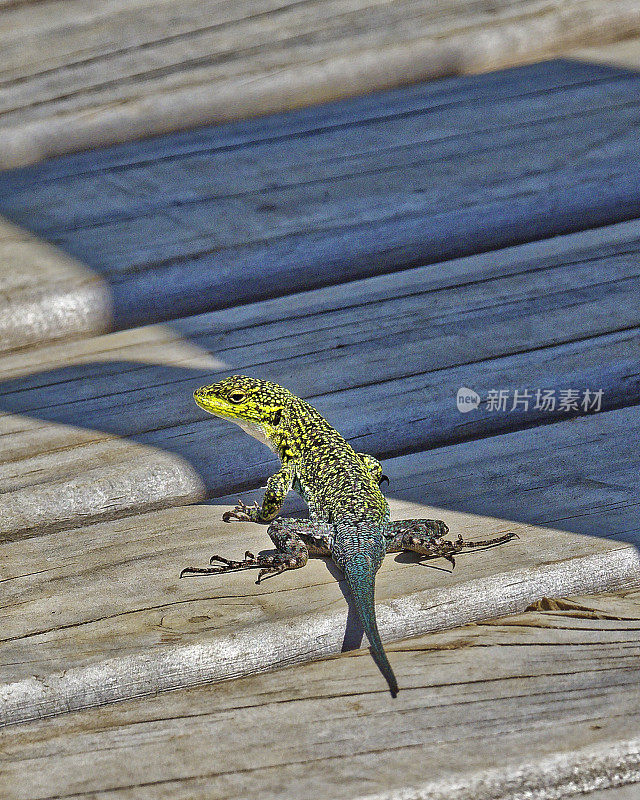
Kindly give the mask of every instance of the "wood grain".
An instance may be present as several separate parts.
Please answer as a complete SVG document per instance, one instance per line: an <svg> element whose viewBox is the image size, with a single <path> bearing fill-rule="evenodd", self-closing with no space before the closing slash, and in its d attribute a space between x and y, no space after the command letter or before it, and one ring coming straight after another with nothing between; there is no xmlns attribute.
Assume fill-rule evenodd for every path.
<svg viewBox="0 0 640 800"><path fill-rule="evenodd" d="M202 499L257 485L274 470L274 456L236 427L205 414L192 401L192 389L234 372L270 378L308 399L361 450L386 457L567 418L567 412L526 410L491 411L485 401L491 389L602 389L604 410L640 403L638 257L640 226L633 222L510 249L403 272L176 321L170 326L155 326L7 355L0 362L0 511L4 539L86 524L90 521ZM456 408L456 393L462 385L477 391L484 399L478 410L462 415ZM637 430L636 412L616 427L623 453L631 446L624 429Z"/></svg>
<svg viewBox="0 0 640 800"><path fill-rule="evenodd" d="M638 789L637 782L620 786L618 785L608 789L597 790L588 794L588 800L636 800Z"/></svg>
<svg viewBox="0 0 640 800"><path fill-rule="evenodd" d="M55 339L105 332L110 328L112 317L110 292L101 277L60 250L51 246L24 230L0 218L0 333L0 351L22 349Z"/></svg>
<svg viewBox="0 0 640 800"><path fill-rule="evenodd" d="M79 259L107 281L111 291L113 326L122 327L162 320L420 265L633 218L640 213L638 126L640 119L640 76L627 70L559 61L469 78L430 83L340 103L88 153L5 174L0 180L0 212Z"/></svg>
<svg viewBox="0 0 640 800"><path fill-rule="evenodd" d="M590 800L629 800L636 797L639 776L639 674L638 629L640 606L637 595L602 598L573 597L574 611L533 612L441 633L430 633L388 646L404 685L396 701L387 696L368 666L366 651L208 687L195 688L6 728L0 734L0 768L7 800L38 800L50 797L195 800L257 797L285 799L306 796L343 799L487 800L521 797L586 797Z"/></svg>
<svg viewBox="0 0 640 800"><path fill-rule="evenodd" d="M449 74L490 69L556 54L566 47L611 41L640 31L640 16L635 4L626 0L568 0L550 5L539 0L499 0L490 5L468 2L409 0L330 0L233 2L183 0L178 4L165 0L103 3L50 1L4 3L0 40L3 54L0 89L0 162L5 168L60 154L201 124L253 116Z"/></svg>
<svg viewBox="0 0 640 800"><path fill-rule="evenodd" d="M619 42L611 43L605 46L594 46L579 48L569 53L571 57L592 63L595 62L626 67L630 69L640 69L640 37L630 37Z"/></svg>
<svg viewBox="0 0 640 800"><path fill-rule="evenodd" d="M182 566L204 564L214 551L233 555L262 549L269 543L259 526L221 524L222 506L196 506L168 510L75 530L72 534L44 534L37 539L3 544L2 583L3 587L0 712L4 722L13 722L167 689L228 678L325 656L360 643L336 576L321 559L257 588L245 572L218 579L177 579ZM627 409L399 458L384 464L392 481L394 518L425 516L445 519L454 534L480 540L514 530L521 537L500 548L462 558L454 573L420 568L404 557L387 559L378 581L378 611L383 637L390 640L520 610L541 597L620 588L640 581L637 551L624 541L638 542L638 474L624 450L625 439L613 429L627 424ZM476 516L489 507L491 517ZM425 509L424 498L437 503Z"/></svg>

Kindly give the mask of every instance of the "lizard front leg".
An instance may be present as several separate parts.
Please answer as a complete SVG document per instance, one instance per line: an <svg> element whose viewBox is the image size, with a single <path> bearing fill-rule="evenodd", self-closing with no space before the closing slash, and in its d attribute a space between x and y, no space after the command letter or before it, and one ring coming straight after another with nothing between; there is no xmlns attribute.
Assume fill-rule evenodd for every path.
<svg viewBox="0 0 640 800"><path fill-rule="evenodd" d="M277 574L289 569L295 569L305 566L310 553L321 555L330 555L330 526L325 523L316 523L308 520L288 519L277 519L269 526L268 533L276 548L276 553L255 556L247 551L243 561L233 561L214 554L209 563L219 562L222 566L211 566L207 568L196 568L188 567L182 570L180 577L185 575L220 574L228 572L255 568L260 569L256 583L260 583L262 577L268 574Z"/></svg>
<svg viewBox="0 0 640 800"><path fill-rule="evenodd" d="M269 478L261 507L255 502L253 506L248 506L240 499L234 510L225 512L223 516L223 521L230 522L234 520L243 521L250 521L260 523L265 523L270 521L277 515L292 484L294 476L294 470L293 463L282 465L281 470Z"/></svg>
<svg viewBox="0 0 640 800"><path fill-rule="evenodd" d="M411 519L388 523L386 535L388 541L386 553L400 552L405 550L415 552L427 558L432 559L441 557L447 559L455 568L455 556L465 550L472 549L481 549L497 546L517 537L513 532L487 540L471 541L465 541L460 534L453 542L444 538L449 531L447 525L440 520L420 519Z"/></svg>

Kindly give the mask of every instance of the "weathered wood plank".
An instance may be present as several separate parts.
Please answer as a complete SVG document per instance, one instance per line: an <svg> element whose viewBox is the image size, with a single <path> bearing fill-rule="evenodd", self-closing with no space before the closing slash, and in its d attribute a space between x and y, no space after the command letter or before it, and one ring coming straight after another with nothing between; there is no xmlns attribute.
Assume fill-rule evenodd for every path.
<svg viewBox="0 0 640 800"><path fill-rule="evenodd" d="M617 786L607 789L597 790L587 795L587 800L637 800L638 790L637 782L635 782L625 785Z"/></svg>
<svg viewBox="0 0 640 800"><path fill-rule="evenodd" d="M593 62L604 63L634 69L640 69L640 37L631 37L618 42L613 42L605 46L594 46L578 48L567 53L570 57L593 63Z"/></svg>
<svg viewBox="0 0 640 800"><path fill-rule="evenodd" d="M620 0L568 0L550 5L533 0L498 0L489 7L471 2L406 0L390 3L377 0L308 0L304 3L263 0L259 3L182 0L179 4L158 0L150 2L71 3L51 0L45 3L11 3L4 9L0 37L3 56L0 89L0 162L5 168L72 151L209 122L220 122L366 92L440 75L489 69L551 55L569 46L610 41L640 30L640 16L634 4Z"/></svg>
<svg viewBox="0 0 640 800"><path fill-rule="evenodd" d="M442 633L433 633L388 646L405 684L396 701L389 699L367 667L365 652L209 687L195 688L7 728L0 732L0 768L7 800L38 800L51 797L194 800L257 797L282 800L309 796L342 800L409 798L436 800L494 800L498 797L565 798L585 795L590 800L629 800L636 797L639 774L640 654L637 633L640 617L638 601L626 603L624 619L583 618L560 612L534 612Z"/></svg>
<svg viewBox="0 0 640 800"><path fill-rule="evenodd" d="M203 414L192 401L192 389L233 371L277 380L313 402L360 450L388 456L565 418L567 411L524 410L490 411L487 392L505 387L603 390L603 409L640 403L638 259L640 223L634 222L441 264L436 272L427 267L191 318L163 327L151 327L5 356L0 362L0 471L2 532L4 538L83 524L96 519L196 500L261 483L273 469L273 455L234 426ZM482 396L480 408L462 415L456 407L456 391L464 385Z"/></svg>
<svg viewBox="0 0 640 800"><path fill-rule="evenodd" d="M66 159L5 175L1 182L0 212L64 248L103 276L111 284L114 325L122 327L250 301L449 258L631 218L640 212L639 156L640 76L629 71L569 62L554 62L505 72L429 84L357 100L221 128L214 128Z"/></svg>
<svg viewBox="0 0 640 800"><path fill-rule="evenodd" d="M110 293L101 277L61 251L45 243L26 231L0 218L0 332L0 351L24 348L62 337L77 336L108 331L112 318Z"/></svg>
<svg viewBox="0 0 640 800"><path fill-rule="evenodd" d="M637 407L474 441L429 451L429 458L417 453L387 462L395 468L392 495L420 502L426 495L431 503L469 513L495 514L529 524L550 525L581 534L591 534L638 543L639 504L636 489L637 454L635 430ZM626 436L630 437L630 447L625 445Z"/></svg>
<svg viewBox="0 0 640 800"><path fill-rule="evenodd" d="M360 643L334 572L321 559L257 588L245 572L220 579L177 579L183 565L205 563L211 552L259 551L269 543L259 526L221 524L219 506L198 506L168 510L77 530L71 535L40 535L37 549L30 540L3 544L0 662L0 718L7 723L171 688L224 679L335 653ZM453 533L479 539L515 530L521 538L489 552L463 558L454 573L419 568L404 557L387 559L377 581L380 628L387 641L521 610L535 599L638 585L640 568L635 546L604 538L609 535L638 543L638 470L624 450L625 442L636 438L626 409L398 458L385 464L395 499L392 507L395 518L422 516L445 518ZM426 497L437 506L415 506ZM476 516L490 508L491 517Z"/></svg>

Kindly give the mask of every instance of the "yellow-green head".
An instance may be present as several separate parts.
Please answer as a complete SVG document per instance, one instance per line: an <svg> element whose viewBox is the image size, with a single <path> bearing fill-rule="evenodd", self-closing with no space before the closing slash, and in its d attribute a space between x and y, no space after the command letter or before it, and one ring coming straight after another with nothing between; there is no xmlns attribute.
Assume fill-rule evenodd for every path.
<svg viewBox="0 0 640 800"><path fill-rule="evenodd" d="M247 432L273 449L277 448L279 436L278 430L284 411L296 398L286 389L271 382L244 376L232 376L217 383L198 388L194 393L195 402L207 412L233 421Z"/></svg>

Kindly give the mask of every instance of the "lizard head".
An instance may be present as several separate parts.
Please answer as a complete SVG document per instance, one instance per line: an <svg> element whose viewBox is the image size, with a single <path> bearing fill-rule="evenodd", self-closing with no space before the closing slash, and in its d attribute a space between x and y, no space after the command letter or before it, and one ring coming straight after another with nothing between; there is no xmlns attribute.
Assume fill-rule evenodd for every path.
<svg viewBox="0 0 640 800"><path fill-rule="evenodd" d="M283 410L294 397L288 390L271 382L244 376L231 376L217 383L198 388L194 393L194 400L204 410L217 416L232 420L254 437L273 448L273 437L280 422Z"/></svg>

